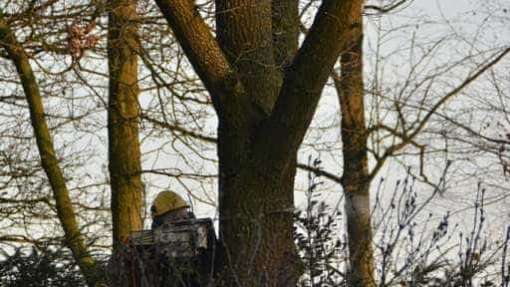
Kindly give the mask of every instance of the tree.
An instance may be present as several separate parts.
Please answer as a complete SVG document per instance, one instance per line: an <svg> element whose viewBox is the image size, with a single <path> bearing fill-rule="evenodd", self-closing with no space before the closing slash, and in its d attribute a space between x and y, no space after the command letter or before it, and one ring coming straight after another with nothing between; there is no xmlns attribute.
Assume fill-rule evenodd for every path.
<svg viewBox="0 0 510 287"><path fill-rule="evenodd" d="M340 61L341 76L337 77L335 82L340 104L343 161L343 173L341 183L345 196L345 204L350 260L349 286L374 286L375 282L373 273L374 263L372 247L372 231L370 205L370 177L368 165L367 139L368 135L367 126L365 119L363 68L363 7L359 7L350 15L351 26L356 28L352 30L347 48L342 54Z"/></svg>
<svg viewBox="0 0 510 287"><path fill-rule="evenodd" d="M109 153L109 167L112 190L112 199L111 203L113 230L113 238L114 248L118 248L127 238L131 232L142 228L142 217L141 219L143 189L141 178L140 148L138 136L139 110L138 97L139 93L138 82L138 51L139 47L136 23L136 1L119 1L112 4L109 13L108 53L109 63L109 105L108 109Z"/></svg>
<svg viewBox="0 0 510 287"><path fill-rule="evenodd" d="M296 164L296 154L314 114L321 92L340 53L348 44L351 32L359 27L350 25L348 16L361 8L363 1L328 1L323 3L318 11L313 24L301 47L294 53L297 47L298 1L216 1L216 40L191 0L162 0L156 1L195 70L210 93L219 121L218 133L220 228L220 238L224 245L223 256L225 262L226 286L260 286L266 284L272 286L293 286L299 276L292 236L293 184Z"/></svg>
<svg viewBox="0 0 510 287"><path fill-rule="evenodd" d="M423 134L425 128L438 113L439 109L498 63L510 52L508 48L492 53L484 63L476 66L455 86L445 92L441 92L439 98L433 100L428 107L426 89L423 95L416 90L413 90L421 105L411 108L425 111L422 117L419 112L416 118L410 114L402 114L403 107L413 105L410 97L404 102L398 98L390 100L390 105L395 107L397 121L380 119L378 114L372 116L371 123L367 123L365 119L366 108L365 103L367 94L364 82L363 65L363 15L375 11L380 16L402 6L410 1L391 1L385 6L366 5L350 15L351 24L360 28L353 31L346 50L342 53L340 61L340 72L335 71L331 74L340 105L343 164L342 176L338 179L333 179L342 185L345 197L345 205L349 251L349 286L375 286L374 269L373 234L371 222L372 213L370 206L370 185L389 157L398 157L398 152L411 146L419 151L420 172L419 176L425 182L432 185L423 169L425 150L433 146L418 143L417 138ZM404 94L407 87L415 85L417 90L422 85L433 85L436 77L444 72L434 70L435 76L426 77L421 83L407 78L400 93ZM368 159L370 155L374 158L374 166L369 170ZM410 78L419 65L411 66ZM432 45L431 51L443 41L439 40ZM421 60L426 59L431 55L426 52ZM384 92L381 92L374 97L382 97ZM457 66L457 63L452 63L450 68ZM381 58L377 54L376 62Z"/></svg>
<svg viewBox="0 0 510 287"><path fill-rule="evenodd" d="M115 258L118 252L120 245L124 243L131 232L142 228L141 212L143 187L141 181L140 151L138 139L138 79L137 75L138 41L136 34L136 3L119 1L108 8L110 18L108 39L109 49L110 92L108 109L109 153L109 167L112 190L112 199L111 204ZM55 207L66 238L66 244L70 249L89 286L95 286L106 280L89 251L84 237L77 223L76 212L58 159L47 123L40 90L29 60L30 58L23 45L19 43L6 20L2 17L0 21L0 42L7 52L7 56L15 65L23 87L29 108L42 165L49 179L56 203ZM95 18L105 9L100 5L94 7L91 23L84 28L79 26L78 21L69 28L69 48L75 62L83 56L83 49L94 47L97 40L86 35L95 24ZM51 2L39 7L29 7L33 17L39 9L43 10ZM121 273L117 273L115 277L120 277Z"/></svg>
<svg viewBox="0 0 510 287"><path fill-rule="evenodd" d="M74 209L72 205L65 179L56 157L51 136L44 115L45 114L38 85L27 55L24 49L18 42L14 34L3 17L3 11L0 11L0 43L7 52L9 57L15 65L24 90L30 113L31 123L33 127L38 148L43 168L47 175L53 191L58 216L65 234L66 244L71 250L74 258L79 266L89 286L94 286L103 279L97 278L98 272L95 261L90 255L84 242L83 236L78 226Z"/></svg>
<svg viewBox="0 0 510 287"><path fill-rule="evenodd" d="M11 191L13 179L23 177L32 179L25 182L27 191L22 193L21 199L8 199L10 203L18 208L32 210L30 222L35 221L36 230L42 226L55 210L59 218L59 224L63 227L66 245L71 249L88 285L93 286L106 280L92 254L100 246L109 248L107 243L89 229L95 230L107 220L102 218L105 208L97 193L91 193L89 188L76 186L70 169L65 155L52 140L61 125L54 122L58 115L44 109L43 99L47 107L66 98L67 87L71 90L76 80L97 95L101 87L101 78L110 80L108 105L99 97L95 100L101 112L102 102L108 112L109 153L109 169L112 194L111 210L115 256L131 232L142 228L142 200L145 192L141 182L140 150L138 136L138 125L140 121L139 101L138 59L141 55L139 37L135 34L141 21L135 11L136 2L122 1L106 6L99 2L77 1L66 7L54 0L41 3L11 3L1 8L8 12L2 22L0 38L2 57L15 64L18 69L18 75L28 101L27 110L30 110L42 165L48 176L39 183L35 179L38 172L38 163L32 168L21 167L19 173L14 166L26 164L8 161L7 168L13 168L11 173L1 175L9 178L1 189ZM90 70L90 61L84 51L92 49L102 52L100 38L89 33L97 26L102 30L101 21L105 10L110 15L108 41L109 76L102 74L100 69ZM48 234L48 237L4 235L1 242L33 243L37 246L49 244L59 245L59 234ZM37 58L52 55L63 58L64 70L55 72L41 68L40 64L48 60ZM64 121L72 125L73 133L81 129L80 119L89 117L95 112L80 116L73 116L81 110L73 107L70 115L63 117ZM15 96L2 97L2 101L12 99L7 105L20 106L25 114L24 106L20 102L26 98ZM89 205L82 199L77 198L77 190L97 203ZM49 198L44 195L47 178L50 182L53 198ZM40 183L42 196L32 199L31 196ZM56 91L44 85L49 82L56 86L63 85L62 91ZM19 226L29 227L23 211L19 216L23 222ZM99 182L88 182L89 187L100 187L106 184ZM34 205L46 205L47 210L39 211ZM89 173L75 173L90 180ZM57 61L48 61L58 67L63 64ZM79 97L71 94L71 103ZM68 67L65 59L73 60ZM74 74L74 79L65 78L70 74ZM85 151L79 151L84 157L88 156ZM31 140L30 132L26 139Z"/></svg>

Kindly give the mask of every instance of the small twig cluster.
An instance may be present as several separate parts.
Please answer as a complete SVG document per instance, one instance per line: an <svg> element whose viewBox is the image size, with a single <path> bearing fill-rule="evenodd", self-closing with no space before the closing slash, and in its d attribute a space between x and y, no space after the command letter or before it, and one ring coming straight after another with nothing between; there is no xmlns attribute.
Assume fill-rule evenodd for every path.
<svg viewBox="0 0 510 287"><path fill-rule="evenodd" d="M304 275L300 282L300 286L340 286L345 284L344 281L345 275L341 268L346 248L346 243L337 236L339 228L338 223L341 216L341 212L335 209L330 209L325 202L317 200L321 194L316 188L322 184L315 172L308 172L308 187L306 193L306 208L304 212L300 211L295 214L295 221L296 225L295 238L297 246L300 252L304 268ZM309 165L316 169L320 168L320 160L313 160L309 159Z"/></svg>
<svg viewBox="0 0 510 287"><path fill-rule="evenodd" d="M90 33L95 27L95 20L85 25L80 24L80 23L75 21L67 28L68 38L68 48L71 55L74 59L78 59L82 57L85 50L94 48L97 44L99 40L99 36Z"/></svg>

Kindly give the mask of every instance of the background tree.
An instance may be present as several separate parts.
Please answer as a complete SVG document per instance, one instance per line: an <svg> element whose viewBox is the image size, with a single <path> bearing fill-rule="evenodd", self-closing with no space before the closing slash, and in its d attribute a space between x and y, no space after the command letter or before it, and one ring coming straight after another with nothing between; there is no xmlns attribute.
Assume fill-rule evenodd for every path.
<svg viewBox="0 0 510 287"><path fill-rule="evenodd" d="M143 186L141 180L141 164L138 127L139 121L139 113L138 60L139 40L137 34L137 24L136 1L121 1L113 3L109 8L108 39L109 82L108 124L109 140L109 167L112 190L111 208L112 212L113 236L114 251L128 238L131 232L142 229L142 210Z"/></svg>
<svg viewBox="0 0 510 287"><path fill-rule="evenodd" d="M345 203L351 274L349 279L352 286L373 286L375 282L373 271L375 263L372 248L373 239L371 223L372 213L370 209L370 185L389 157L398 157L400 151L411 147L419 151L419 178L429 184L433 185L423 168L424 164L424 154L432 146L418 143L417 138L423 135L425 128L443 105L448 101L455 97L501 60L510 52L508 48L495 52L484 64L480 64L469 70L468 74L446 92L439 94L438 98L427 101L427 90L422 94L418 88L423 85L434 85L437 77L445 72L435 69L435 76L426 78L421 82L415 82L410 77L399 92L403 95L408 87L415 85L415 90L410 89L417 95L410 96L404 101L399 98L392 99L388 102L396 109L389 111L397 113L395 121L379 118L379 114L369 114L371 122L366 123L365 116L367 110L365 102L368 98L364 82L363 62L363 12L361 8L350 17L353 23L361 28L356 30L347 49L342 55L340 62L340 73L335 71L332 76L340 104L343 164L343 173L339 182L342 186L345 196ZM374 12L379 16L399 8L411 1L391 1L377 5L365 5L364 10L367 15ZM420 104L410 108L420 110L416 117L402 112L406 106L412 106L414 96ZM380 91L374 96L376 101L382 101L377 97L385 97L386 91ZM409 76L413 77L413 70L418 68L420 60L412 67ZM373 156L373 167L369 168L368 157ZM433 50L443 40L439 40L431 45ZM380 102L373 110L377 110L385 105ZM450 70L459 64L451 63ZM429 55L425 53L422 59L428 59ZM382 82L384 79L376 78Z"/></svg>

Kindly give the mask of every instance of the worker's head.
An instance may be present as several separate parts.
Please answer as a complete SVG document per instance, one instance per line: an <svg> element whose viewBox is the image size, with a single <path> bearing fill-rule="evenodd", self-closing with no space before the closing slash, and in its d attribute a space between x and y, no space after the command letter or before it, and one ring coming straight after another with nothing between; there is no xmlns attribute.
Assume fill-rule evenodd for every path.
<svg viewBox="0 0 510 287"><path fill-rule="evenodd" d="M162 191L155 198L151 207L151 214L152 218L160 216L169 212L187 208L190 206L183 200L183 198L176 193L171 191Z"/></svg>

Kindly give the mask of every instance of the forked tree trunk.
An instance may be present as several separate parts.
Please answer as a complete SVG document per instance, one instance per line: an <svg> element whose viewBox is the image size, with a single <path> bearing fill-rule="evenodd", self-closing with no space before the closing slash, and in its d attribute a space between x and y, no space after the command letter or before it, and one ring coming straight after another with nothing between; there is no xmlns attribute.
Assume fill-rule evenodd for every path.
<svg viewBox="0 0 510 287"><path fill-rule="evenodd" d="M254 157L255 137L261 132L259 120L270 114L280 91L283 65L290 63L297 48L297 24L298 12L297 1L243 0L226 1L216 0L218 41L230 63L236 70L249 98L256 110L256 118L243 125L221 118L218 135L218 153L220 160L220 240L225 243L223 272L226 286L295 286L299 275L296 269L297 256L293 240L293 191L295 171L295 152L287 166L282 167L268 159Z"/></svg>
<svg viewBox="0 0 510 287"><path fill-rule="evenodd" d="M335 83L339 97L341 109L341 128L343 147L344 170L342 180L342 185L344 190L350 265L348 272L348 284L353 287L364 286L375 286L373 275L373 259L369 188L370 184L367 155L367 130L365 123L363 72L363 31L362 6L357 9L353 9L350 16L351 24L350 43L341 56L341 79Z"/></svg>
<svg viewBox="0 0 510 287"><path fill-rule="evenodd" d="M191 63L210 93L219 121L218 135L220 228L220 238L223 245L223 258L220 286L295 286L299 275L299 266L293 239L293 191L297 151L312 120L320 95L340 52L344 49L349 31L348 15L354 7L362 6L363 0L341 0L323 1L312 26L299 51L297 51L298 11L298 0L216 0L216 31L218 38L214 38L191 0L155 0L160 8Z"/></svg>

